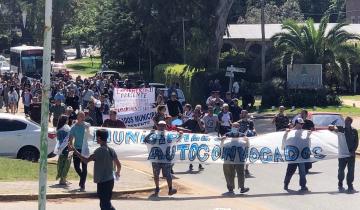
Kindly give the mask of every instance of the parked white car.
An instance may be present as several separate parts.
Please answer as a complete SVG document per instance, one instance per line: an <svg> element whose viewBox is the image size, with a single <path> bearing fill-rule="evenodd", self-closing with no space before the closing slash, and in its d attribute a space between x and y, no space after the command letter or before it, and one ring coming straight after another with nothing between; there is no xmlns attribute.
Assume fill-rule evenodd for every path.
<svg viewBox="0 0 360 210"><path fill-rule="evenodd" d="M40 126L36 123L24 117L5 113L0 113L0 155L14 157L31 161L38 161L40 154L40 134L41 130ZM53 151L56 144L56 133L53 128L49 128L48 137L48 155L51 155Z"/></svg>

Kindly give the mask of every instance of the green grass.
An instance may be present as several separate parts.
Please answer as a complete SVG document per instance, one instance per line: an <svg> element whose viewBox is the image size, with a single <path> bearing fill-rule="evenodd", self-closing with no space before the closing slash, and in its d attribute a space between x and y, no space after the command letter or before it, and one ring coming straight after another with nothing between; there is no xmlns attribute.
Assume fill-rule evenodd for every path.
<svg viewBox="0 0 360 210"><path fill-rule="evenodd" d="M75 73L82 75L91 76L98 72L101 66L101 59L102 58L96 57L94 58L93 59L93 63L92 63L90 58L85 58L77 60L76 63L67 64L66 67L71 69L75 70Z"/></svg>
<svg viewBox="0 0 360 210"><path fill-rule="evenodd" d="M344 100L349 100L360 101L360 95L350 95L348 96L340 96L340 99L342 100L346 99Z"/></svg>
<svg viewBox="0 0 360 210"><path fill-rule="evenodd" d="M305 107L308 111L315 112L330 112L339 113L345 116L360 116L360 108L352 107L353 106L348 106L344 105L346 106L341 106L339 107L335 106L321 107L317 107L316 110L313 110L313 107ZM277 107L274 112L270 109L261 109L260 108L259 113L264 114L273 114L277 113ZM293 113L296 114L300 112L302 108L297 108L293 111L291 111L291 107L290 109L288 109L285 111L289 114Z"/></svg>
<svg viewBox="0 0 360 210"><path fill-rule="evenodd" d="M0 157L0 182L3 181L34 181L38 180L39 168L39 163L34 163L27 161L2 157ZM57 172L57 165L50 163L48 166L48 180L53 181L55 180ZM68 175L68 180L75 180L79 179L76 173L73 168L70 168Z"/></svg>

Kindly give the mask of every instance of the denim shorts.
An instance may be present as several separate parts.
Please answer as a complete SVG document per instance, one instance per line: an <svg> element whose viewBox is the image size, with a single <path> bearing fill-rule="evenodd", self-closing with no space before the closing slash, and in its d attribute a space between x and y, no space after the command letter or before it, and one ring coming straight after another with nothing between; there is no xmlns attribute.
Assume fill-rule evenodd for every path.
<svg viewBox="0 0 360 210"><path fill-rule="evenodd" d="M163 176L167 177L171 177L171 170L172 164L170 163L161 163L153 162L152 165L153 173L154 177L158 178L160 174L161 169L163 172Z"/></svg>

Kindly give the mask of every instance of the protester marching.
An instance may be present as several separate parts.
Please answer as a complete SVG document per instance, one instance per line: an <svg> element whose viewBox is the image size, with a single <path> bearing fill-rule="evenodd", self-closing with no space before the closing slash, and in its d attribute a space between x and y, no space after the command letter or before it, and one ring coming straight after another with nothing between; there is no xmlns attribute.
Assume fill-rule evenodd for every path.
<svg viewBox="0 0 360 210"><path fill-rule="evenodd" d="M339 190L344 190L343 183L345 178L344 169L348 168L346 180L349 191L353 191L355 152L358 145L357 131L351 128L352 118L346 118L344 127L329 124L329 131L315 131L314 124L309 118L308 110L304 110L292 120L285 112L285 107L281 106L272 121L276 134L258 135L255 122L246 106L239 106L238 93L222 93L216 89L210 92L210 96L201 104L180 103L176 92L166 93L153 87L122 86L117 79L98 76L86 79L65 77L61 79L54 77L51 89L49 122L56 129L58 142L54 152L58 155L58 169L56 178L62 186L70 185L66 177L72 163L75 170L79 177L79 192L86 191L88 161L95 161L94 180L98 187L97 193L100 200L101 209L114 209L110 202L115 180L120 177L120 159L151 161L155 188L154 196L158 196L161 189L159 184L161 171L167 182L169 196L178 193L173 183L174 175L174 164L183 163L189 164L189 174L194 170L193 163L198 164L198 171L206 170L203 164L222 163L228 194L234 194L236 186L233 180L237 177L237 184L240 193L247 193L251 189L245 185L247 178L251 177L248 165L258 163L288 163L283 185L284 190L289 190L289 183L296 170L300 171L300 191L308 191L306 177L313 162L335 158L339 158L338 184ZM1 88L5 110L13 115L19 112L17 101L21 98L25 115L32 120L39 123L41 116L39 99L41 99L41 85L39 80L22 79L20 84L16 74L1 79ZM333 140L341 137L344 132L344 141L339 141L335 151L325 139ZM339 148L348 147L349 151ZM270 142L272 138L280 140Z"/></svg>

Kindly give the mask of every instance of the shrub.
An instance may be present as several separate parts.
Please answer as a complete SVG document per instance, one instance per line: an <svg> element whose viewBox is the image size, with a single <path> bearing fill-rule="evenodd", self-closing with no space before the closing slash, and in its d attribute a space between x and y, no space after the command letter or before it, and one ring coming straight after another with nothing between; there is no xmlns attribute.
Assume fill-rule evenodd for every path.
<svg viewBox="0 0 360 210"><path fill-rule="evenodd" d="M192 103L197 102L196 98L202 94L201 89L197 83L198 79L194 79L202 76L197 76L195 75L206 71L203 69L198 69L191 67L187 65L179 64L160 64L155 67L154 72L154 81L157 82L164 83L169 86L173 83L178 82L184 93L187 100Z"/></svg>
<svg viewBox="0 0 360 210"><path fill-rule="evenodd" d="M168 86L175 82L179 82L182 89L188 102L192 104L200 104L205 105L206 99L210 94L210 90L208 86L210 80L219 79L220 83L222 86L221 90L224 94L228 90L228 86L229 78L225 77L225 72L223 71L211 72L213 71L205 71L205 69L198 69L187 65L179 64L160 64L155 67L154 72L154 81L157 82L164 83Z"/></svg>
<svg viewBox="0 0 360 210"><path fill-rule="evenodd" d="M267 107L283 105L288 106L304 107L319 106L340 105L341 101L339 97L335 94L331 93L325 89L311 90L304 90L300 89L298 90L292 89L288 90L285 88L286 82L279 78L275 78L269 82L265 83L263 87L262 102L262 107L266 108Z"/></svg>

